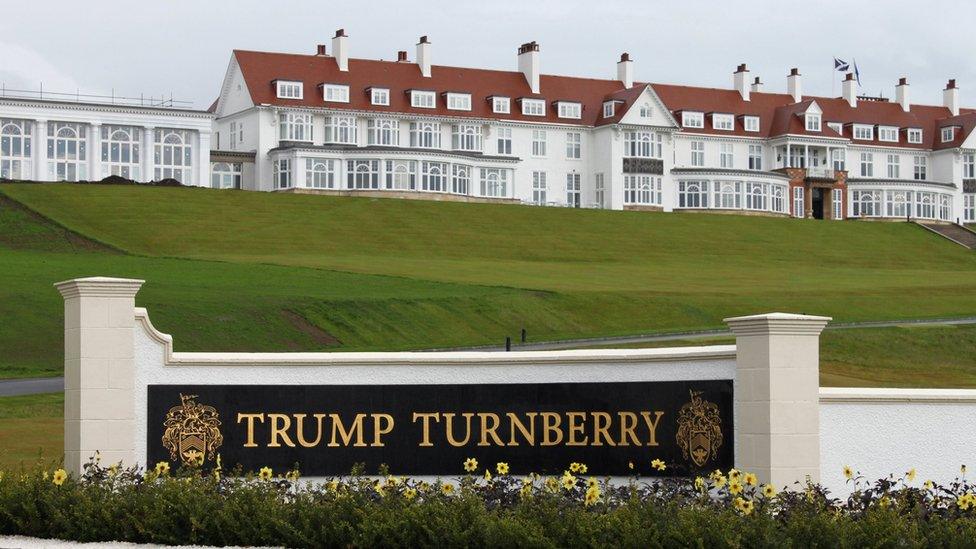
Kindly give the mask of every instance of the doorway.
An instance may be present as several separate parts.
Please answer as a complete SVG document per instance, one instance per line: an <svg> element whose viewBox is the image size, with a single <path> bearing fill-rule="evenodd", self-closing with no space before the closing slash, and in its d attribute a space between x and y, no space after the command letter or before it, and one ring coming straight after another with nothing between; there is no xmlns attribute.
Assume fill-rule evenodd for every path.
<svg viewBox="0 0 976 549"><path fill-rule="evenodd" d="M814 219L824 219L824 209L825 193L823 188L812 188L812 214Z"/></svg>

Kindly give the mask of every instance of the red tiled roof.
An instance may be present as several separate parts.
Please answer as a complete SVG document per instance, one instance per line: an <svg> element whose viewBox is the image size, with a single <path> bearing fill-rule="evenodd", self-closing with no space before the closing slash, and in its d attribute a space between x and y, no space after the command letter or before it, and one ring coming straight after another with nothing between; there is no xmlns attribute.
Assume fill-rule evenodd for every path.
<svg viewBox="0 0 976 549"><path fill-rule="evenodd" d="M540 94L533 94L521 72L439 66L433 65L430 78L423 77L417 63L358 59L349 59L347 72L339 71L335 59L330 56L272 53L235 50L234 54L241 69L254 104L265 104L406 113L457 117L490 118L543 122L594 125L607 123L601 119L603 97L624 90L621 81L545 75L540 76ZM411 107L409 97L405 92L410 89L472 93L472 111L447 110L444 98L438 97L436 109ZM303 81L303 100L278 99L272 82L276 79ZM320 83L346 84L350 90L350 103L323 102ZM543 98L547 100L546 116L522 116L518 98ZM559 118L554 101L577 101L583 104L582 120ZM373 106L366 91L369 86L390 88L390 106ZM494 114L491 107L489 96L506 96L512 99L511 114Z"/></svg>

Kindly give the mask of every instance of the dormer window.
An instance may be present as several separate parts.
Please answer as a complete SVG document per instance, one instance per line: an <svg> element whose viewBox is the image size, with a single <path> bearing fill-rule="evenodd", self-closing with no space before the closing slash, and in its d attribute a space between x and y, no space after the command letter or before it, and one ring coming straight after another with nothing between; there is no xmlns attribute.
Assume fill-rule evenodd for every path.
<svg viewBox="0 0 976 549"><path fill-rule="evenodd" d="M941 140L943 143L950 142L954 140L955 131L955 127L945 127L941 129Z"/></svg>
<svg viewBox="0 0 976 549"><path fill-rule="evenodd" d="M450 110L456 110L471 111L471 95L466 93L456 93L450 92L446 94L447 96L447 108Z"/></svg>
<svg viewBox="0 0 976 549"><path fill-rule="evenodd" d="M843 135L843 125L842 123L834 122L829 122L828 121L827 126L838 134Z"/></svg>
<svg viewBox="0 0 976 549"><path fill-rule="evenodd" d="M277 98L288 99L303 99L303 83L300 81L294 81L276 80L276 92Z"/></svg>
<svg viewBox="0 0 976 549"><path fill-rule="evenodd" d="M853 135L854 139L868 141L873 140L873 133L874 127L870 125L856 124L853 127Z"/></svg>
<svg viewBox="0 0 976 549"><path fill-rule="evenodd" d="M743 119L743 124L745 131L752 132L760 132L760 118L757 116L744 116Z"/></svg>
<svg viewBox="0 0 976 549"><path fill-rule="evenodd" d="M609 118L614 116L615 110L615 103L612 101L607 101L603 103L603 118Z"/></svg>
<svg viewBox="0 0 976 549"><path fill-rule="evenodd" d="M712 116L713 129L731 131L734 129L734 116L731 114L714 113Z"/></svg>
<svg viewBox="0 0 976 549"><path fill-rule="evenodd" d="M494 113L501 114L509 114L511 111L510 106L511 100L509 97L495 96L492 99L492 109Z"/></svg>
<svg viewBox="0 0 976 549"><path fill-rule="evenodd" d="M898 128L890 126L878 126L878 137L879 141L890 142L898 142Z"/></svg>
<svg viewBox="0 0 976 549"><path fill-rule="evenodd" d="M907 139L909 143L917 144L921 144L923 139L923 130L919 128L908 128L907 131Z"/></svg>
<svg viewBox="0 0 976 549"><path fill-rule="evenodd" d="M522 114L528 116L545 116L546 104L544 100L538 99L522 99L521 104L522 110Z"/></svg>
<svg viewBox="0 0 976 549"><path fill-rule="evenodd" d="M817 132L821 132L821 115L818 113L809 113L809 112L805 114L805 127L806 131Z"/></svg>
<svg viewBox="0 0 976 549"><path fill-rule="evenodd" d="M557 102L558 114L559 118L581 119L582 105L576 102L570 102L560 101Z"/></svg>
<svg viewBox="0 0 976 549"><path fill-rule="evenodd" d="M411 104L412 107L421 108L436 108L436 94L432 91L410 90Z"/></svg>
<svg viewBox="0 0 976 549"><path fill-rule="evenodd" d="M693 111L682 111L682 124L684 127L695 128L704 128L704 113Z"/></svg>
<svg viewBox="0 0 976 549"><path fill-rule="evenodd" d="M371 99L371 103L374 105L389 106L390 103L389 98L389 89L385 88L371 88L370 91Z"/></svg>
<svg viewBox="0 0 976 549"><path fill-rule="evenodd" d="M349 103L349 88L347 85L329 84L322 84L323 94L323 100L327 102L336 102Z"/></svg>

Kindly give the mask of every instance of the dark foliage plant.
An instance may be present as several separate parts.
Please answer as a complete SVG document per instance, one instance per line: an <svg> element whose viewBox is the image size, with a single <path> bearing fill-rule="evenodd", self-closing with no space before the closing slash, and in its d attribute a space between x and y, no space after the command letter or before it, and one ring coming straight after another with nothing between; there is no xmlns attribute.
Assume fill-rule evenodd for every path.
<svg viewBox="0 0 976 549"><path fill-rule="evenodd" d="M503 462L485 471L473 458L464 463L466 474L449 480L425 481L394 476L384 469L371 476L358 467L348 477L307 481L296 471L274 472L265 467L257 473L188 467L172 470L164 462L149 470L104 467L94 459L79 479L68 475L62 469L7 472L0 479L0 533L91 542L115 540L150 543L308 547L606 547L976 547L976 488L962 475L947 485L916 481L914 470L870 483L853 471L846 470L852 492L846 499L836 498L817 484L796 485L784 490L758 483L754 475L733 470L687 480L634 476L622 482L586 476L586 464L573 463L561 477L512 476ZM667 466L657 461L650 474Z"/></svg>

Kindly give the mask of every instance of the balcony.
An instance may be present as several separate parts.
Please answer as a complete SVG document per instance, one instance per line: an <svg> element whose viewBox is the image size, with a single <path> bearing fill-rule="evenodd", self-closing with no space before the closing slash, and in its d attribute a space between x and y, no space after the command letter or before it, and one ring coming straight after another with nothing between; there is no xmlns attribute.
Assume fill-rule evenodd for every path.
<svg viewBox="0 0 976 549"><path fill-rule="evenodd" d="M836 175L835 171L832 167L824 166L813 166L806 168L806 178L811 179L825 179L834 180Z"/></svg>

